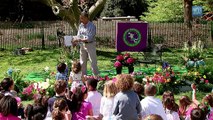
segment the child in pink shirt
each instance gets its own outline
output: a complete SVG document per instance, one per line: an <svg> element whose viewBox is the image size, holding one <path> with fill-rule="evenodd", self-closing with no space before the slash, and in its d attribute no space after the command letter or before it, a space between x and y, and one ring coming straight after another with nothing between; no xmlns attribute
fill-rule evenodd
<svg viewBox="0 0 213 120"><path fill-rule="evenodd" d="M16 99L13 97L9 95L8 96L4 96L0 101L0 120L19 120L21 119L17 117L17 112L18 108Z"/></svg>
<svg viewBox="0 0 213 120"><path fill-rule="evenodd" d="M72 120L86 120L86 116L93 116L92 105L90 102L86 102L85 99L87 96L87 90L86 86L82 85L81 85L77 87L72 90L73 93L72 98L72 111L71 109L72 116Z"/></svg>

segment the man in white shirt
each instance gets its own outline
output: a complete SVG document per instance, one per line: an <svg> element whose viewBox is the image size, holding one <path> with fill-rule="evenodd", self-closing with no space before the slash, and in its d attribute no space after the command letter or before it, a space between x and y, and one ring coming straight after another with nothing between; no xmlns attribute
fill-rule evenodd
<svg viewBox="0 0 213 120"><path fill-rule="evenodd" d="M142 113L142 118L144 118L149 115L151 114L155 114L159 115L164 119L162 120L167 120L165 112L163 106L162 101L159 99L154 97L155 93L156 95L157 90L155 86L151 84L149 84L145 86L145 91L144 91L146 96L141 102L142 110L141 115Z"/></svg>
<svg viewBox="0 0 213 120"><path fill-rule="evenodd" d="M94 79L89 79L86 81L86 85L88 89L88 95L86 99L86 101L90 102L92 105L93 111L93 115L95 116L99 116L100 112L100 104L102 96L96 89L98 80Z"/></svg>

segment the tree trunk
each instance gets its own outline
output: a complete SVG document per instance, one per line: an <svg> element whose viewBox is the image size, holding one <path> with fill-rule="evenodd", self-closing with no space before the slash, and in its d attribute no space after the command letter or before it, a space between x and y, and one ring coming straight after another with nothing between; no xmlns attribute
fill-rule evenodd
<svg viewBox="0 0 213 120"><path fill-rule="evenodd" d="M192 14L192 10L193 0L184 0L184 22L189 29L192 29L192 19L193 21Z"/></svg>
<svg viewBox="0 0 213 120"><path fill-rule="evenodd" d="M66 0L70 2L69 5L70 6L64 6L60 4L62 3L60 3L55 0L41 0L39 1L46 5L50 7L52 7L52 9L55 15L59 16L60 17L64 20L68 22L71 26L74 32L75 35L77 33L78 25L80 24L79 17L81 12L78 4L78 0ZM97 2L89 8L89 16L90 20L93 20L95 17L104 6L106 2L106 0L97 0ZM60 11L58 13L54 12L54 8L56 8Z"/></svg>

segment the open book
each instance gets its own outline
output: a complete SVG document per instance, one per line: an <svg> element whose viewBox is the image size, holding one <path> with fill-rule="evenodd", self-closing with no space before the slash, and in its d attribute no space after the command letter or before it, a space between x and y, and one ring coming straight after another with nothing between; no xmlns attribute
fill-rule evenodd
<svg viewBox="0 0 213 120"><path fill-rule="evenodd" d="M64 36L64 45L67 46L72 46L72 41L75 40L79 40L80 39L79 36Z"/></svg>

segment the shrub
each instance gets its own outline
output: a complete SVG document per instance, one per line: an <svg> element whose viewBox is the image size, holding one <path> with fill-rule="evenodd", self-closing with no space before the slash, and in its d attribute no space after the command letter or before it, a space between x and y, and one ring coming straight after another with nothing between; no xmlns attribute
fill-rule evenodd
<svg viewBox="0 0 213 120"><path fill-rule="evenodd" d="M27 35L26 36L27 40L40 39L42 39L43 35L42 33L31 33Z"/></svg>
<svg viewBox="0 0 213 120"><path fill-rule="evenodd" d="M47 35L47 39L50 41L56 41L57 38L56 35Z"/></svg>

